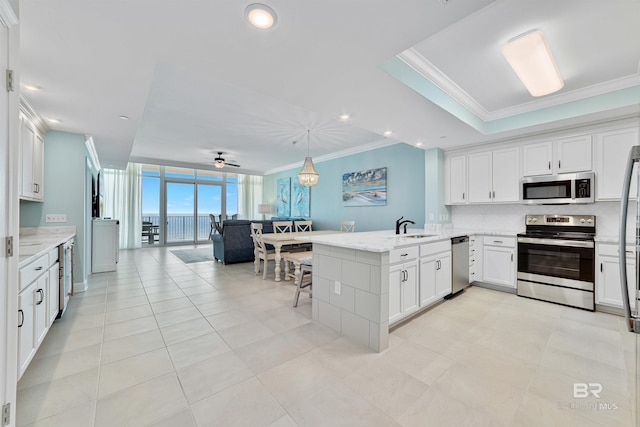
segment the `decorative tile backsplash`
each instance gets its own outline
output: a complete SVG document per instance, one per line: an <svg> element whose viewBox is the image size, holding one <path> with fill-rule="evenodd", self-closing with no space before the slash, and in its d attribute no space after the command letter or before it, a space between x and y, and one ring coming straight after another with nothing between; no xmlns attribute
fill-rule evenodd
<svg viewBox="0 0 640 427"><path fill-rule="evenodd" d="M585 215L596 215L596 226L597 234L601 236L614 236L618 234L620 202L597 202L592 204L578 205L539 205L505 204L469 205L451 206L452 222L455 228L466 228L482 230L524 230L525 214L562 214ZM627 220L627 234L631 236L634 232L637 207L635 201L631 201L629 207L629 214Z"/></svg>

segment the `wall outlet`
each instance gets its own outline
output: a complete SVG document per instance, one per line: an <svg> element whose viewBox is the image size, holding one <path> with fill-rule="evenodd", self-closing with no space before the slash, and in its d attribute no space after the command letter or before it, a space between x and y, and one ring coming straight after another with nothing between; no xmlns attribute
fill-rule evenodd
<svg viewBox="0 0 640 427"><path fill-rule="evenodd" d="M341 293L341 282L337 281L335 281L335 286L334 291L336 295L340 295Z"/></svg>
<svg viewBox="0 0 640 427"><path fill-rule="evenodd" d="M67 218L66 214L47 214L45 218L46 223L63 223L67 222Z"/></svg>
<svg viewBox="0 0 640 427"><path fill-rule="evenodd" d="M429 219L430 221L434 221L435 219L435 215L433 213L429 213Z"/></svg>

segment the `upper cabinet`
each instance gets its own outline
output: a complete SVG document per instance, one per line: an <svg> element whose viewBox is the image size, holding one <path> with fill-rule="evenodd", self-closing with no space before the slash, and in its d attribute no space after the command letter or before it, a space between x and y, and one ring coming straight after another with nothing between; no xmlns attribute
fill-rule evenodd
<svg viewBox="0 0 640 427"><path fill-rule="evenodd" d="M509 148L479 153L470 154L468 158L468 183L469 203L498 203L519 202L519 197L520 163L518 147Z"/></svg>
<svg viewBox="0 0 640 427"><path fill-rule="evenodd" d="M544 175L588 171L592 170L592 142L591 135L580 136L564 138L553 141L525 145L523 148L523 175L527 176Z"/></svg>
<svg viewBox="0 0 640 427"><path fill-rule="evenodd" d="M34 124L24 115L20 114L20 173L20 198L25 200L40 201L44 201L44 141L42 136Z"/></svg>
<svg viewBox="0 0 640 427"><path fill-rule="evenodd" d="M595 135L596 155L595 161L596 191L596 200L619 200L621 197L624 173L625 173L627 158L631 147L640 144L640 140L638 127L634 127L623 129L615 130L599 133ZM635 198L637 194L637 181L632 178L631 183L630 196Z"/></svg>
<svg viewBox="0 0 640 427"><path fill-rule="evenodd" d="M458 155L447 157L445 164L445 204L464 204L468 202L467 187L467 155Z"/></svg>

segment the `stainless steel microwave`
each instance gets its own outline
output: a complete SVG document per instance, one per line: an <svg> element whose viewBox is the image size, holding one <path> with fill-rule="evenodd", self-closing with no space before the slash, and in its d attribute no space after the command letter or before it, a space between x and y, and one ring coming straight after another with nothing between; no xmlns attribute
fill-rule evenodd
<svg viewBox="0 0 640 427"><path fill-rule="evenodd" d="M521 179L520 188L520 197L521 203L528 204L569 204L594 203L595 183L595 176L594 172L584 172L582 173L562 174L554 175L525 177Z"/></svg>

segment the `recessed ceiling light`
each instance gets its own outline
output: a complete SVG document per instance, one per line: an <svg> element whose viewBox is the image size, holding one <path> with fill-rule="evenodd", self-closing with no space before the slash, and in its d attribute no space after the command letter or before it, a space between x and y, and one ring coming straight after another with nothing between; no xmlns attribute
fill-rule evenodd
<svg viewBox="0 0 640 427"><path fill-rule="evenodd" d="M415 144L417 147L420 147L424 144L422 142L418 142Z"/></svg>
<svg viewBox="0 0 640 427"><path fill-rule="evenodd" d="M36 85L26 84L21 84L22 88L34 92L42 91L42 87Z"/></svg>
<svg viewBox="0 0 640 427"><path fill-rule="evenodd" d="M272 27L276 24L277 20L277 16L274 10L268 6L263 4L255 3L248 6L245 10L245 16L248 21L255 27L261 29L268 29Z"/></svg>
<svg viewBox="0 0 640 427"><path fill-rule="evenodd" d="M122 115L118 117L121 119L124 120L129 120L129 117L124 115Z"/></svg>
<svg viewBox="0 0 640 427"><path fill-rule="evenodd" d="M350 118L350 114L348 113L343 113L339 115L339 119L344 120L348 120Z"/></svg>
<svg viewBox="0 0 640 427"><path fill-rule="evenodd" d="M392 135L393 132L391 130L387 130L383 132L384 137L385 136L388 136Z"/></svg>
<svg viewBox="0 0 640 427"><path fill-rule="evenodd" d="M61 123L61 120L53 118L48 118L47 121L51 123L57 124Z"/></svg>

